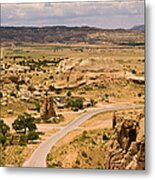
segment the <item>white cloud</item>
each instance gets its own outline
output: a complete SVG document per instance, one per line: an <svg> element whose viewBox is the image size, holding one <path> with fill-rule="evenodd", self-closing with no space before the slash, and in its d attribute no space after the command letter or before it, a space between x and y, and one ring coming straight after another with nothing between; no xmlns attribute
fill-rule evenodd
<svg viewBox="0 0 155 180"><path fill-rule="evenodd" d="M142 24L144 20L144 13L143 2L138 3L129 0L124 2L85 2L63 3L42 3L20 4L2 4L2 25L41 25L39 26L46 25L60 24L64 23L64 25L74 25L73 23L74 21L76 25L78 19L78 26L80 23L79 19L81 20L81 24L87 23L89 25L93 24L98 26L98 21L100 21L100 26L107 26L106 24L112 23L108 26L111 27L120 25L119 20L125 19L126 23L122 24L122 26L127 27L131 22L130 18L132 18L132 23L138 23L136 19L140 18ZM128 22L126 21L128 16ZM134 20L133 18L134 15Z"/></svg>

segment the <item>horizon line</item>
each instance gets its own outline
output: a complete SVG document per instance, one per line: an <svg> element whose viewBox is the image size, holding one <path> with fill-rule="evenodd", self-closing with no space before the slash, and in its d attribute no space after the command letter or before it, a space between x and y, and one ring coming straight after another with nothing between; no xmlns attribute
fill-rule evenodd
<svg viewBox="0 0 155 180"><path fill-rule="evenodd" d="M66 25L42 25L44 26L36 25L10 25L12 26L8 25L1 25L0 28L12 28L10 27L17 28L46 28L59 27L74 28L93 28L100 29L105 30L103 29L110 30L118 30L116 29L128 30L134 27L141 26L145 26L144 22L143 24L135 25L132 26L128 28L127 27L123 27L109 28L111 27L107 28L96 26L83 25L81 26L74 26L70 25L72 26Z"/></svg>

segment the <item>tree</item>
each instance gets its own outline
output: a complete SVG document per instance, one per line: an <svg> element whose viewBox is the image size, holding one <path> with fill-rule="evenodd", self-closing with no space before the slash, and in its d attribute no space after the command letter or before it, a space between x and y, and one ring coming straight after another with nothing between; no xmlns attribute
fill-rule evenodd
<svg viewBox="0 0 155 180"><path fill-rule="evenodd" d="M20 131L24 130L25 135L27 132L27 130L32 131L36 130L37 128L35 122L35 118L31 116L31 115L27 113L23 113L23 114L18 116L16 120L13 122L12 126L15 131Z"/></svg>

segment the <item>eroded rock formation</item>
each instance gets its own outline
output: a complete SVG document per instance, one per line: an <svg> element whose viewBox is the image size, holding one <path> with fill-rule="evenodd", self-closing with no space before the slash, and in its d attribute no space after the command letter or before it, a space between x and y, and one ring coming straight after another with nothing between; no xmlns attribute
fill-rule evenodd
<svg viewBox="0 0 155 180"><path fill-rule="evenodd" d="M56 113L54 109L53 99L52 97L44 96L42 98L41 96L40 103L40 116L41 118L46 120L47 119L52 118L50 117L55 117L56 115Z"/></svg>
<svg viewBox="0 0 155 180"><path fill-rule="evenodd" d="M131 169L136 170L140 170L145 169L145 140L142 128L144 128L144 123L142 126L142 121L144 121L144 117L143 114L138 115L133 113L128 113L130 114L115 114L113 120L113 130L111 138L107 142L105 145L104 152L105 152L104 159L104 164L106 169L124 169L128 170Z"/></svg>

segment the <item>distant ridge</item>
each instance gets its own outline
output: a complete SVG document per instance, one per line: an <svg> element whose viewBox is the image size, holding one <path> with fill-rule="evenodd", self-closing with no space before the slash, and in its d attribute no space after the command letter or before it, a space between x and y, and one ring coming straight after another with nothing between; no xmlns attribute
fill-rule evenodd
<svg viewBox="0 0 155 180"><path fill-rule="evenodd" d="M85 26L81 27L68 27L64 26L40 27L2 27L1 25L0 29L1 35L1 42L4 43L4 42L11 43L11 42L18 43L67 43L74 44L78 43L97 44L106 44L104 43L121 44L123 43L128 44L133 44L133 40L139 43L143 43L143 31L137 32L127 29L104 29L92 27ZM140 34L142 36L136 36L136 33Z"/></svg>
<svg viewBox="0 0 155 180"><path fill-rule="evenodd" d="M136 25L138 26L134 26L129 30L137 30L144 31L145 30L145 26L143 25Z"/></svg>

